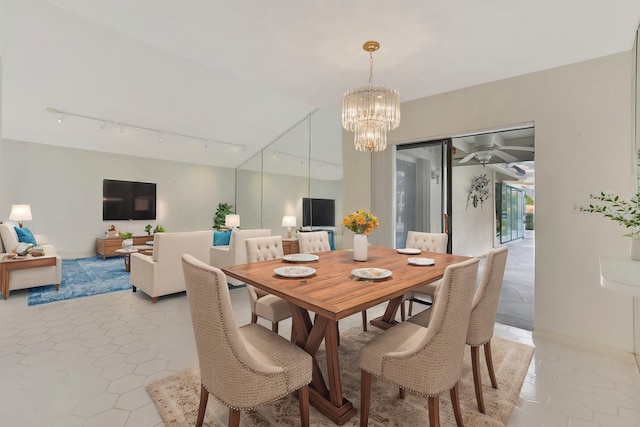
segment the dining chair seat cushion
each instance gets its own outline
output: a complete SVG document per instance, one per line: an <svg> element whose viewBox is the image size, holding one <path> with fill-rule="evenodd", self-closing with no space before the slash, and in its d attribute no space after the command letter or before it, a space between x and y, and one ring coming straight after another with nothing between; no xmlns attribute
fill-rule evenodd
<svg viewBox="0 0 640 427"><path fill-rule="evenodd" d="M430 321L433 311L430 307L420 312L415 315L411 316L407 321L421 326L425 328L429 326Z"/></svg>
<svg viewBox="0 0 640 427"><path fill-rule="evenodd" d="M441 283L441 279L436 281L432 282L422 286L413 290L414 294L420 294L429 296L433 299L435 299L438 289Z"/></svg>
<svg viewBox="0 0 640 427"><path fill-rule="evenodd" d="M238 378L236 382L237 388L231 393L226 394L238 396L234 398L237 409L250 409L277 400L309 383L312 375L312 363L311 356L301 348L281 336L275 334L261 325L251 323L237 329L246 349L263 366L247 366L250 368L262 373L268 382L260 384L253 381L245 382ZM249 383L257 384L253 389L249 388Z"/></svg>
<svg viewBox="0 0 640 427"><path fill-rule="evenodd" d="M255 314L260 317L270 320L272 322L279 322L292 316L289 305L287 301L272 294L267 294L257 299L255 303Z"/></svg>
<svg viewBox="0 0 640 427"><path fill-rule="evenodd" d="M416 350L428 335L428 329L414 323L403 322L392 327L393 333L380 334L360 350L360 368L374 375L395 383L406 384L408 378L414 377L412 387L406 387L416 393L427 396L441 393L443 389L431 389L428 384L416 371L414 357ZM432 357L436 358L439 356L435 353Z"/></svg>

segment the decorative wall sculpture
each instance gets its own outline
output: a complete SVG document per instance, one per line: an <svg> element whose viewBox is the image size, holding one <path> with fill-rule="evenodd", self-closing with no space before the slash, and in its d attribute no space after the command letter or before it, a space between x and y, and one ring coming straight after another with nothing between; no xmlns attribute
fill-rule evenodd
<svg viewBox="0 0 640 427"><path fill-rule="evenodd" d="M479 206L482 208L484 201L490 197L490 180L486 177L486 173L479 176L474 178L473 178L470 186L468 192L467 205L467 209L468 209L470 201L474 208Z"/></svg>

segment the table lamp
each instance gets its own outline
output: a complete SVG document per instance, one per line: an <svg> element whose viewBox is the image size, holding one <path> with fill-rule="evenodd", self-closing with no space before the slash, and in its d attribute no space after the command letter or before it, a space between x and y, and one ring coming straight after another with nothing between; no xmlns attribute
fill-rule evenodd
<svg viewBox="0 0 640 427"><path fill-rule="evenodd" d="M292 236L292 232L291 228L296 226L296 217L294 216L283 216L282 222L282 226L287 227L287 231L286 238L291 240Z"/></svg>
<svg viewBox="0 0 640 427"><path fill-rule="evenodd" d="M13 204L10 215L8 220L14 221L18 221L19 227L23 228L22 221L28 220L32 220L32 216L30 208L30 205L26 204Z"/></svg>
<svg viewBox="0 0 640 427"><path fill-rule="evenodd" d="M240 226L240 216L237 214L229 214L225 216L225 226L229 228L236 228Z"/></svg>

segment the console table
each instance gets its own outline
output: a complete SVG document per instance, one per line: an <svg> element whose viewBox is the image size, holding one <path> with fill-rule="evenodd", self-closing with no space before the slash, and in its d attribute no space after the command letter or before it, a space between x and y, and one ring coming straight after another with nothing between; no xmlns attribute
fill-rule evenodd
<svg viewBox="0 0 640 427"><path fill-rule="evenodd" d="M96 248L97 254L102 256L105 261L106 257L117 256L122 255L116 252L117 249L122 249L122 238L118 237L110 238L104 237L106 238L96 238ZM145 235L141 236L132 236L134 246L145 246L147 242L152 239L152 236Z"/></svg>

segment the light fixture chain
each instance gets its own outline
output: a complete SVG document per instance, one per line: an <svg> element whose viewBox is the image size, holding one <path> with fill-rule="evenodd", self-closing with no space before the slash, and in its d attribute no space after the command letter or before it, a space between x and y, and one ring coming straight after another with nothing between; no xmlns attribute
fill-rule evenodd
<svg viewBox="0 0 640 427"><path fill-rule="evenodd" d="M373 73L373 52L369 52L370 54L370 65L369 69L370 73L369 78L369 84L371 84Z"/></svg>

